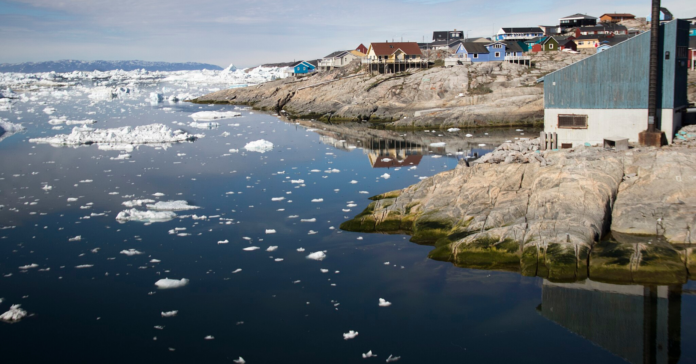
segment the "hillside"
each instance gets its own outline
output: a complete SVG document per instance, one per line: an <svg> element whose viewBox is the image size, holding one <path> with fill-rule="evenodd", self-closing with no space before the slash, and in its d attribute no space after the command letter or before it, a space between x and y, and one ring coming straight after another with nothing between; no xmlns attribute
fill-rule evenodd
<svg viewBox="0 0 696 364"><path fill-rule="evenodd" d="M449 68L438 67L393 75L371 75L362 70L357 62L341 69L314 74L308 77L283 79L248 88L223 90L193 100L200 103L226 103L248 105L257 109L284 113L292 118L315 119L325 121L367 121L385 123L392 128L418 128L486 126L531 124L543 119L543 86L536 83L537 79L547 73L582 59L585 55L556 52L552 54L537 55L533 58L534 68L507 63L479 63Z"/></svg>
<svg viewBox="0 0 696 364"><path fill-rule="evenodd" d="M60 61L33 62L29 62L13 64L5 63L0 65L0 72L33 73L50 72L63 73L77 71L103 71L120 70L129 71L143 69L150 71L172 71L195 70L223 70L218 66L210 64L191 62L182 63L156 62L134 60L122 61L101 61L58 60Z"/></svg>

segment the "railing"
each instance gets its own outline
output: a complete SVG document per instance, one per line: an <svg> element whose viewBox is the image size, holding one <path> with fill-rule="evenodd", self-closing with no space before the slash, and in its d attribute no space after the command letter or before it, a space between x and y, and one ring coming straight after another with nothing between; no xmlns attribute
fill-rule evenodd
<svg viewBox="0 0 696 364"><path fill-rule="evenodd" d="M362 62L364 64L419 64L428 63L428 60L419 59L399 60L395 60L391 59L387 60L382 59L382 60L377 59L375 60L367 59L363 59Z"/></svg>
<svg viewBox="0 0 696 364"><path fill-rule="evenodd" d="M532 58L529 56L505 56L504 59L506 61L518 61L529 60Z"/></svg>

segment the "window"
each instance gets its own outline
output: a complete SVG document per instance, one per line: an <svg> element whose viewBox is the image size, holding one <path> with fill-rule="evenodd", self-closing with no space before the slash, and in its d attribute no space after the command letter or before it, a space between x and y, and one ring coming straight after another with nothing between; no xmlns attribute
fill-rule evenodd
<svg viewBox="0 0 696 364"><path fill-rule="evenodd" d="M558 115L558 128L569 129L587 129L587 115L566 114L564 115Z"/></svg>
<svg viewBox="0 0 696 364"><path fill-rule="evenodd" d="M500 52L495 52L495 56L496 58L500 57Z"/></svg>
<svg viewBox="0 0 696 364"><path fill-rule="evenodd" d="M688 54L687 47L679 46L677 48L676 58L688 58Z"/></svg>
<svg viewBox="0 0 696 364"><path fill-rule="evenodd" d="M554 49L554 44L549 44L549 49Z"/></svg>
<svg viewBox="0 0 696 364"><path fill-rule="evenodd" d="M478 54L473 54L473 58L476 59L478 59Z"/></svg>

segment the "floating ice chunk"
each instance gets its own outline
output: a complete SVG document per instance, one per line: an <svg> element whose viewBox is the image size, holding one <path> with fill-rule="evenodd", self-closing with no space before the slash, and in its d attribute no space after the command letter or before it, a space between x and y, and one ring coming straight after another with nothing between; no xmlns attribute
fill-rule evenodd
<svg viewBox="0 0 696 364"><path fill-rule="evenodd" d="M389 179L391 177L388 173L384 173L384 174L379 177L381 177L385 179Z"/></svg>
<svg viewBox="0 0 696 364"><path fill-rule="evenodd" d="M274 261L279 262L283 261L285 259L283 258L275 258Z"/></svg>
<svg viewBox="0 0 696 364"><path fill-rule="evenodd" d="M443 147L447 144L444 142L436 142L434 143L430 143L430 146L433 147Z"/></svg>
<svg viewBox="0 0 696 364"><path fill-rule="evenodd" d="M313 260L322 261L326 258L326 253L323 251L319 251L311 253L305 258Z"/></svg>
<svg viewBox="0 0 696 364"><path fill-rule="evenodd" d="M239 151L239 149L229 149L229 152L232 153L238 153Z"/></svg>
<svg viewBox="0 0 696 364"><path fill-rule="evenodd" d="M231 272L234 274L241 272L242 270L243 269L239 268L233 271Z"/></svg>
<svg viewBox="0 0 696 364"><path fill-rule="evenodd" d="M317 231L311 230L308 232L308 235L313 235L318 233Z"/></svg>
<svg viewBox="0 0 696 364"><path fill-rule="evenodd" d="M159 263L162 261L158 259L152 259L151 258L150 263Z"/></svg>
<svg viewBox="0 0 696 364"><path fill-rule="evenodd" d="M76 241L81 241L82 239L81 235L79 235L68 239L70 243L71 242Z"/></svg>
<svg viewBox="0 0 696 364"><path fill-rule="evenodd" d="M320 269L321 273L327 273L330 271L327 269Z"/></svg>
<svg viewBox="0 0 696 364"><path fill-rule="evenodd" d="M374 357L378 356L377 355L372 353L371 349L370 351L366 352L368 353L363 353L362 356L363 359Z"/></svg>
<svg viewBox="0 0 696 364"><path fill-rule="evenodd" d="M274 145L270 142L262 139L258 140L247 143L244 148L248 151L253 152L255 152L264 153L272 150Z"/></svg>
<svg viewBox="0 0 696 364"><path fill-rule="evenodd" d="M218 245L223 244L228 244L229 242L227 239L226 240L220 241L217 242Z"/></svg>
<svg viewBox="0 0 696 364"><path fill-rule="evenodd" d="M169 211L142 211L135 209L130 209L122 211L116 216L116 220L122 223L129 221L148 222L164 222L169 221L177 217L176 213Z"/></svg>
<svg viewBox="0 0 696 364"><path fill-rule="evenodd" d="M274 201L282 201L286 198L284 197L275 197L270 200Z"/></svg>
<svg viewBox="0 0 696 364"><path fill-rule="evenodd" d="M94 266L91 264L82 264L84 265L79 265L75 266L75 268L79 269L90 268Z"/></svg>
<svg viewBox="0 0 696 364"><path fill-rule="evenodd" d="M151 92L149 96L149 99L151 103L157 103L163 101L163 95L160 93Z"/></svg>
<svg viewBox="0 0 696 364"><path fill-rule="evenodd" d="M164 193L158 192L153 194L152 195L152 196L159 197L161 197L165 195Z"/></svg>
<svg viewBox="0 0 696 364"><path fill-rule="evenodd" d="M278 249L278 246L270 246L265 250L269 252L270 252L274 251Z"/></svg>
<svg viewBox="0 0 696 364"><path fill-rule="evenodd" d="M135 249L126 249L128 250L123 250L119 253L121 254L128 255L126 256L131 256L143 254L143 253Z"/></svg>
<svg viewBox="0 0 696 364"><path fill-rule="evenodd" d="M203 338L206 340L214 340L214 336L210 335L206 336Z"/></svg>
<svg viewBox="0 0 696 364"><path fill-rule="evenodd" d="M53 187L49 185L45 185L41 188L46 191L52 190Z"/></svg>
<svg viewBox="0 0 696 364"><path fill-rule="evenodd" d="M165 278L166 279L161 279L156 282L155 283L156 286L161 289L179 288L185 286L189 283L189 279L183 278L180 280Z"/></svg>
<svg viewBox="0 0 696 364"><path fill-rule="evenodd" d="M28 269L37 268L38 266L38 264L33 263L28 265L20 266L19 269L24 270Z"/></svg>
<svg viewBox="0 0 696 364"><path fill-rule="evenodd" d="M399 361L397 360L400 360L400 358L399 356L395 356L395 357L390 354L390 355L386 360L387 363Z"/></svg>
<svg viewBox="0 0 696 364"><path fill-rule="evenodd" d="M458 128L450 128L446 130L449 132L453 132L460 131L460 129Z"/></svg>
<svg viewBox="0 0 696 364"><path fill-rule="evenodd" d="M195 122L195 121L188 124L190 127L200 129L212 129L217 128L219 127L219 123L215 122Z"/></svg>
<svg viewBox="0 0 696 364"><path fill-rule="evenodd" d="M160 201L154 204L149 204L145 206L149 209L159 211L183 211L188 210L199 209L199 206L189 205L187 201L183 200L177 200L173 201Z"/></svg>
<svg viewBox="0 0 696 364"><path fill-rule="evenodd" d="M344 340L354 339L357 335L358 337L358 332L356 331L351 330L347 333L343 333Z"/></svg>
<svg viewBox="0 0 696 364"><path fill-rule="evenodd" d="M0 315L0 320L5 322L12 323L18 322L27 315L26 311L20 308L21 304L13 304L8 311Z"/></svg>
<svg viewBox="0 0 696 364"><path fill-rule="evenodd" d="M291 184L303 184L305 181L301 179L297 179L299 180L291 180Z"/></svg>
<svg viewBox="0 0 696 364"><path fill-rule="evenodd" d="M203 134L189 134L182 131L174 131L165 125L161 124L152 124L133 127L128 126L119 128L105 129L96 129L85 127L74 127L71 134L62 134L51 137L30 139L29 141L33 143L46 143L56 145L77 145L97 143L130 144L169 143L191 141L203 137Z"/></svg>
<svg viewBox="0 0 696 364"><path fill-rule="evenodd" d="M276 230L274 229L265 229L265 233L268 234L272 234L276 233Z"/></svg>
<svg viewBox="0 0 696 364"><path fill-rule="evenodd" d="M389 302L382 298L379 298L379 307L387 307L391 306L391 302Z"/></svg>
<svg viewBox="0 0 696 364"><path fill-rule="evenodd" d="M309 219L301 219L301 222L316 222L316 218L311 218Z"/></svg>
<svg viewBox="0 0 696 364"><path fill-rule="evenodd" d="M304 252L305 250L305 249L301 247L296 249L298 252Z"/></svg>
<svg viewBox="0 0 696 364"><path fill-rule="evenodd" d="M259 247L255 246L251 246L249 247L243 248L244 251L254 251L260 249Z"/></svg>
<svg viewBox="0 0 696 364"><path fill-rule="evenodd" d="M319 198L317 199L313 199L310 201L314 203L323 202L323 198Z"/></svg>
<svg viewBox="0 0 696 364"><path fill-rule="evenodd" d="M240 355L239 359L235 360L232 361L236 364L245 364L246 362Z"/></svg>
<svg viewBox="0 0 696 364"><path fill-rule="evenodd" d="M173 317L177 316L178 312L178 310L172 310L174 311L161 312L161 317Z"/></svg>
<svg viewBox="0 0 696 364"><path fill-rule="evenodd" d="M0 131L4 131L0 137L0 141L1 141L16 133L26 130L25 129L21 124L15 124L1 118L0 119Z"/></svg>
<svg viewBox="0 0 696 364"><path fill-rule="evenodd" d="M359 182L355 180L351 180L350 183L352 184L356 184Z"/></svg>
<svg viewBox="0 0 696 364"><path fill-rule="evenodd" d="M55 114L56 109L52 107L47 107L43 109L43 112L49 115L53 114L54 112Z"/></svg>
<svg viewBox="0 0 696 364"><path fill-rule="evenodd" d="M125 201L121 204L129 208L132 208L137 206L141 206L147 204L156 202L154 201L156 200L148 199L139 199L137 200Z"/></svg>
<svg viewBox="0 0 696 364"><path fill-rule="evenodd" d="M112 157L109 159L114 160L124 160L129 159L131 158L131 154L126 153L124 154L120 154L116 157Z"/></svg>
<svg viewBox="0 0 696 364"><path fill-rule="evenodd" d="M238 112L229 111L225 112L215 111L202 111L198 112L188 115L195 120L208 120L227 119L241 116L242 114Z"/></svg>
<svg viewBox="0 0 696 364"><path fill-rule="evenodd" d="M97 123L97 121L92 119L86 119L84 120L65 120L65 124L68 125L84 125L93 124Z"/></svg>

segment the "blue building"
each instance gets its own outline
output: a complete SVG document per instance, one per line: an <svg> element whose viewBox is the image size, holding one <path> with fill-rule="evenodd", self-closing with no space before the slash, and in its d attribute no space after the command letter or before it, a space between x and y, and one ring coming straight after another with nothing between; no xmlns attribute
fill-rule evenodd
<svg viewBox="0 0 696 364"><path fill-rule="evenodd" d="M648 128L649 66L650 32L645 32L576 63L544 76L545 131L558 133L559 144L568 146L586 143L600 143L607 137L625 137L634 142L638 141L638 134ZM688 106L687 93L688 48L689 40L689 23L682 20L674 20L661 25L660 63L658 67L661 73L658 89L659 98L657 127L664 132L668 143L680 128Z"/></svg>
<svg viewBox="0 0 696 364"><path fill-rule="evenodd" d="M293 70L293 75L303 74L307 74L315 71L316 70L316 66L306 61L301 61L291 66Z"/></svg>
<svg viewBox="0 0 696 364"><path fill-rule="evenodd" d="M521 57L523 54L522 48L515 42L495 42L489 43L465 42L460 44L455 53L458 58L464 58L474 62L505 61L508 56Z"/></svg>

